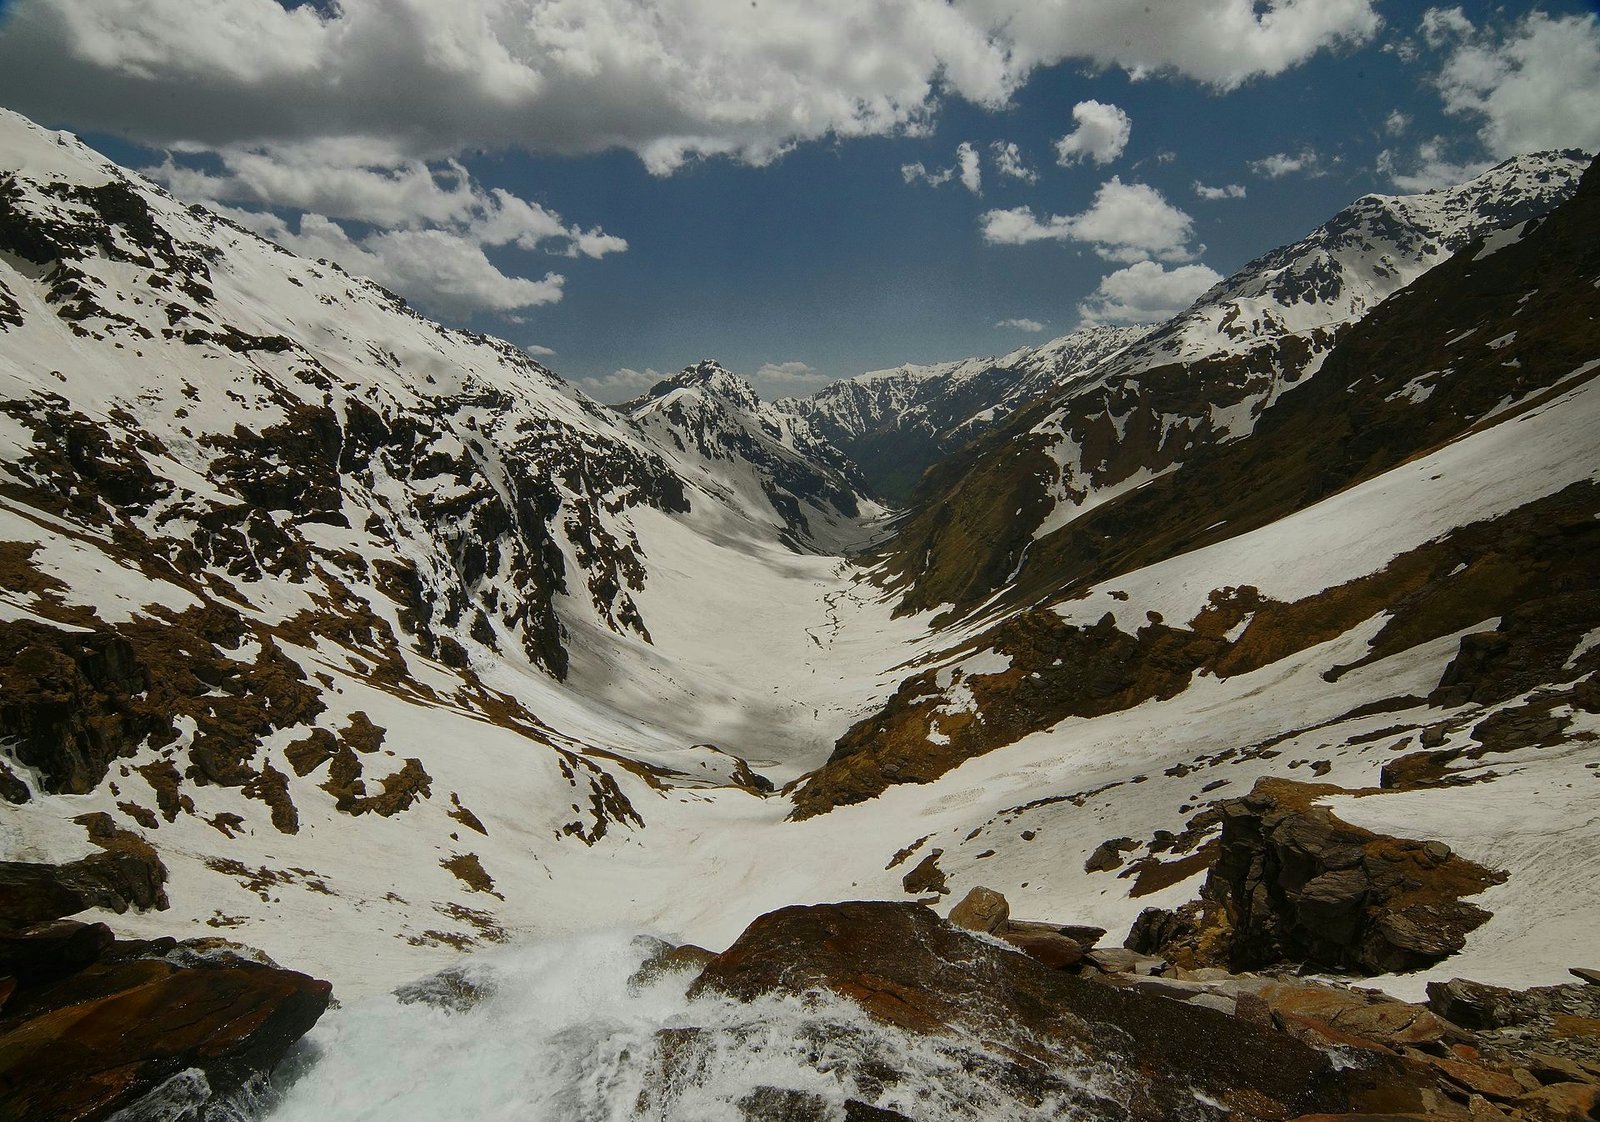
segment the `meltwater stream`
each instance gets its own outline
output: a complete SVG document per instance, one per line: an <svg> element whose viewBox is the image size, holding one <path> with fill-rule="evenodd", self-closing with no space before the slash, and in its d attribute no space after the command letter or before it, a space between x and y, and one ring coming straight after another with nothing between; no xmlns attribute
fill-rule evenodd
<svg viewBox="0 0 1600 1122"><path fill-rule="evenodd" d="M651 954L651 941L619 933L562 940L478 954L418 987L443 993L445 1005L380 996L330 1011L275 1076L282 1097L261 1117L267 1122L727 1122L787 1118L845 1119L848 1101L894 1109L926 1122L1103 1118L1118 1096L1116 1073L1089 1063L1070 1080L1008 1087L1009 1060L979 1043L909 1035L873 1021L858 1007L834 996L760 1000L747 1004L716 996L685 997L691 974L679 971L630 985L630 979Z"/></svg>

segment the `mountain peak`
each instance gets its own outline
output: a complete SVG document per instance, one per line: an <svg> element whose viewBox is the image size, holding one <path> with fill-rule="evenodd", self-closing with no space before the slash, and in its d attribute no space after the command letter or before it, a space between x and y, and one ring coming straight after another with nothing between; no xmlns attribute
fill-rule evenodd
<svg viewBox="0 0 1600 1122"><path fill-rule="evenodd" d="M708 358L687 366L680 372L655 384L643 396L618 406L621 410L630 414L642 407L665 398L680 390L693 390L711 394L746 412L756 411L760 406L760 398L749 381L729 371L714 359Z"/></svg>

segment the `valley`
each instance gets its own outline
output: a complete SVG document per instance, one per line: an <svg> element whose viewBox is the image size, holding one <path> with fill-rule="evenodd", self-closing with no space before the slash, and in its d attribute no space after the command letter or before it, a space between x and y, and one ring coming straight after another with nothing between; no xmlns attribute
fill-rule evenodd
<svg viewBox="0 0 1600 1122"><path fill-rule="evenodd" d="M70 866L103 851L137 855L159 900L88 894L67 912L129 940L226 939L329 982L343 1007L317 1028L281 1117L394 1116L371 1076L389 1035L409 1064L493 1033L384 996L437 970L481 972L522 996L505 1010L557 1084L573 1072L591 1101L540 1100L555 1116L601 1118L674 1082L640 1074L638 1052L687 1017L745 1044L762 1023L785 1079L824 1085L804 1059L808 1032L892 1051L949 1098L925 1117L976 1117L940 1079L997 1053L898 1033L844 1003L799 1006L761 988L767 1021L699 992L750 985L734 951L690 990L622 984L650 961L635 934L722 952L805 906L857 901L933 907L851 913L926 947L960 936L939 917L981 886L1036 920L1098 930L1115 952L1131 930L1182 971L1220 970L1253 939L1278 940L1268 966L1296 965L1293 924L1226 896L1230 824L1265 805L1338 821L1423 868L1315 900L1351 930L1322 952L1378 993L1416 1002L1453 977L1513 988L1555 986L1591 962L1600 891L1583 873L1600 860L1600 571L1600 174L1580 152L1535 153L1427 196L1366 196L1302 241L1257 259L1163 326L1087 332L999 358L866 374L806 399L764 403L746 381L706 359L616 409L597 404L510 342L436 325L372 282L294 255L17 115L0 110L0 841L7 866ZM685 1117L722 1117L757 1067L749 1047L703 1062ZM1012 1091L999 1079L982 1110L1068 1110L1084 1086ZM474 1083L467 1070L393 1100L421 1118ZM914 483L861 455L875 445L928 465Z"/></svg>

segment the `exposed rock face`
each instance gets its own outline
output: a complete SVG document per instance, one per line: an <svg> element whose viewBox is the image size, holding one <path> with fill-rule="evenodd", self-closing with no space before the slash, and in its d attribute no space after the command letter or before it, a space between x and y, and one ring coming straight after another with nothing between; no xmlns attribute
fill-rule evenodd
<svg viewBox="0 0 1600 1122"><path fill-rule="evenodd" d="M1309 802L1318 794L1337 790L1263 779L1248 797L1222 803L1223 828L1217 858L1196 901L1170 913L1151 908L1141 915L1128 936L1127 946L1190 966L1224 965L1238 971L1285 963L1301 963L1317 969L1375 974L1423 969L1460 950L1466 934L1489 918L1489 913L1463 900L1503 880L1505 876L1459 858L1438 843L1385 837L1348 824Z"/></svg>
<svg viewBox="0 0 1600 1122"><path fill-rule="evenodd" d="M105 839L106 851L64 865L18 862L0 862L0 929L23 928L68 916L89 908L104 908L121 914L131 908L142 910L167 907L162 887L168 873L152 849L128 832L117 831Z"/></svg>
<svg viewBox="0 0 1600 1122"><path fill-rule="evenodd" d="M166 874L146 842L116 829L106 816L85 815L84 822L105 853L61 867L10 862L0 865L0 1119L96 1121L109 1118L200 1118L205 1105L263 1081L291 1045L309 1030L330 1002L330 984L266 963L257 953L208 940L117 941L107 926L55 918L90 907L166 906L159 887Z"/></svg>
<svg viewBox="0 0 1600 1122"><path fill-rule="evenodd" d="M176 948L170 939L149 947L114 943L102 936L94 962L66 964L48 980L20 987L0 1010L0 1118L94 1121L137 1106L149 1096L198 1108L213 1099L228 1097L271 1071L292 1044L311 1028L329 1003L330 985L301 974L236 957L199 958L182 965L161 955Z"/></svg>
<svg viewBox="0 0 1600 1122"><path fill-rule="evenodd" d="M874 1017L908 1031L982 1040L1014 1057L1009 1078L1055 1087L1069 1073L1100 1064L1129 1075L1100 1082L1101 1093L1079 1093L1079 1107L1088 1118L1189 1118L1280 1119L1317 1110L1345 1110L1366 1101L1390 1069L1380 1064L1337 1067L1323 1054L1295 1040L1208 1009L1078 978L970 937L917 904L848 903L783 909L757 919L731 947L709 963L690 993L715 991L747 1001L767 994L800 995L811 989L831 990L861 1004Z"/></svg>

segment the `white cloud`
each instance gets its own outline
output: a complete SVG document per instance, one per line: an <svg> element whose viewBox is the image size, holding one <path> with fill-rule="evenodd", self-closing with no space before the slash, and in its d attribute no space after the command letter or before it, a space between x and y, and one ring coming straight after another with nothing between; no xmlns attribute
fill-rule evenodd
<svg viewBox="0 0 1600 1122"><path fill-rule="evenodd" d="M163 145L189 140L213 149L354 136L385 145L395 155L432 159L468 151L510 148L560 153L629 149L662 175L699 156L723 154L758 165L809 139L890 134L924 126L946 92L986 108L1002 106L1035 69L1071 58L1144 76L1164 71L1225 88L1299 64L1321 49L1368 40L1380 24L1372 0L1191 0L1183 5L1154 5L1133 0L1077 0L1072 4L1003 0L828 0L754 6L739 0L472 0L352 0L287 8L275 0L34 0L17 8L0 43L0 102L34 115Z"/></svg>
<svg viewBox="0 0 1600 1122"><path fill-rule="evenodd" d="M1030 184L1036 183L1039 177L1037 172L1027 165L1017 145L1013 142L995 141L991 146L992 155L998 171L1003 176L1018 179Z"/></svg>
<svg viewBox="0 0 1600 1122"><path fill-rule="evenodd" d="M536 358L542 358L555 356L558 352L550 347L534 344L526 344L522 349L528 354Z"/></svg>
<svg viewBox="0 0 1600 1122"><path fill-rule="evenodd" d="M1121 155L1131 137L1131 118L1120 107L1090 99L1079 103L1072 110L1076 126L1073 132L1057 140L1055 146L1058 164L1066 166L1088 159L1099 165L1107 164Z"/></svg>
<svg viewBox="0 0 1600 1122"><path fill-rule="evenodd" d="M955 168L948 168L938 171L929 171L921 161L902 165L900 170L905 183L913 184L919 181L927 182L931 186L938 187L951 180L955 174Z"/></svg>
<svg viewBox="0 0 1600 1122"><path fill-rule="evenodd" d="M1101 185L1090 208L1077 214L1039 218L1027 207L988 211L979 219L984 240L993 245L1018 245L1044 240L1077 241L1093 245L1100 257L1128 262L1151 258L1169 261L1189 261L1201 251L1190 247L1194 229L1191 216L1170 204L1157 189L1141 183L1125 184L1115 176Z"/></svg>
<svg viewBox="0 0 1600 1122"><path fill-rule="evenodd" d="M607 404L619 404L641 396L658 383L666 379L667 375L650 368L639 370L628 368L619 368L610 374L592 377L571 379L571 383L590 397Z"/></svg>
<svg viewBox="0 0 1600 1122"><path fill-rule="evenodd" d="M1396 108L1385 119L1384 128L1386 133L1391 136L1400 136L1408 130L1412 122L1411 116Z"/></svg>
<svg viewBox="0 0 1600 1122"><path fill-rule="evenodd" d="M560 301L566 278L552 271L539 280L507 275L488 259L480 245L467 237L441 229L380 231L357 239L338 223L318 214L304 213L294 225L274 215L223 208L222 213L303 256L330 259L351 273L366 276L441 315L464 317L483 311L506 313Z"/></svg>
<svg viewBox="0 0 1600 1122"><path fill-rule="evenodd" d="M981 167L978 152L971 142L963 142L957 148L956 157L960 180L963 186L973 194L981 194Z"/></svg>
<svg viewBox="0 0 1600 1122"><path fill-rule="evenodd" d="M1246 197L1246 188L1238 184L1230 184L1212 187L1195 180L1193 190L1200 198L1208 200L1218 200L1227 198L1236 199Z"/></svg>
<svg viewBox="0 0 1600 1122"><path fill-rule="evenodd" d="M1094 293L1077 307L1084 324L1157 322L1170 318L1187 308L1196 298L1223 279L1220 274L1202 264L1182 265L1169 269L1153 261L1141 261L1103 277Z"/></svg>
<svg viewBox="0 0 1600 1122"><path fill-rule="evenodd" d="M506 274L486 257L484 247L504 247L596 258L627 250L626 240L599 229L566 224L556 212L500 189L486 190L455 160L430 166L422 161L373 162L383 155L354 142L346 147L319 143L276 149L229 149L213 154L219 170L205 170L171 156L145 172L181 197L206 203L299 253L332 259L351 271L372 277L438 314L463 317L487 310L515 321L514 310L552 302L561 298L562 277L551 272L540 281ZM295 221L230 205L236 203L300 211ZM341 222L350 220L376 229L353 235ZM437 268L427 267L418 254L440 253Z"/></svg>
<svg viewBox="0 0 1600 1122"><path fill-rule="evenodd" d="M751 381L757 388L775 396L816 389L833 379L802 361L791 360L780 362L766 362L755 371Z"/></svg>
<svg viewBox="0 0 1600 1122"><path fill-rule="evenodd" d="M1042 332L1046 325L1042 322L1027 318L1010 318L1000 320L994 324L994 328L1005 329L1013 329L1031 333Z"/></svg>
<svg viewBox="0 0 1600 1122"><path fill-rule="evenodd" d="M1308 147L1303 147L1298 153L1292 154L1281 152L1250 162L1249 166L1254 173L1267 178L1276 179L1293 174L1303 174L1309 177L1317 177L1326 174L1320 154Z"/></svg>
<svg viewBox="0 0 1600 1122"><path fill-rule="evenodd" d="M1433 7L1425 12L1419 26L1420 32L1428 45L1436 49L1472 35L1476 29L1461 7L1457 6L1451 8Z"/></svg>
<svg viewBox="0 0 1600 1122"><path fill-rule="evenodd" d="M955 161L950 167L930 170L921 162L902 164L900 171L905 184L913 184L920 181L936 188L956 179L973 194L981 194L981 169L978 151L971 142L960 142L955 153Z"/></svg>
<svg viewBox="0 0 1600 1122"><path fill-rule="evenodd" d="M1450 20L1451 51L1435 81L1448 113L1478 122L1477 136L1490 158L1498 159L1541 149L1576 147L1592 151L1600 147L1600 27L1600 20L1591 15L1550 16L1536 11L1505 29L1477 31L1470 22ZM1440 9L1431 9L1423 21L1426 35L1429 21Z"/></svg>
<svg viewBox="0 0 1600 1122"><path fill-rule="evenodd" d="M1401 156L1386 148L1377 157L1377 170L1403 191L1420 192L1456 185L1477 175L1491 166L1491 161L1453 159L1448 156L1449 144L1443 137L1435 137L1418 145L1414 153Z"/></svg>

